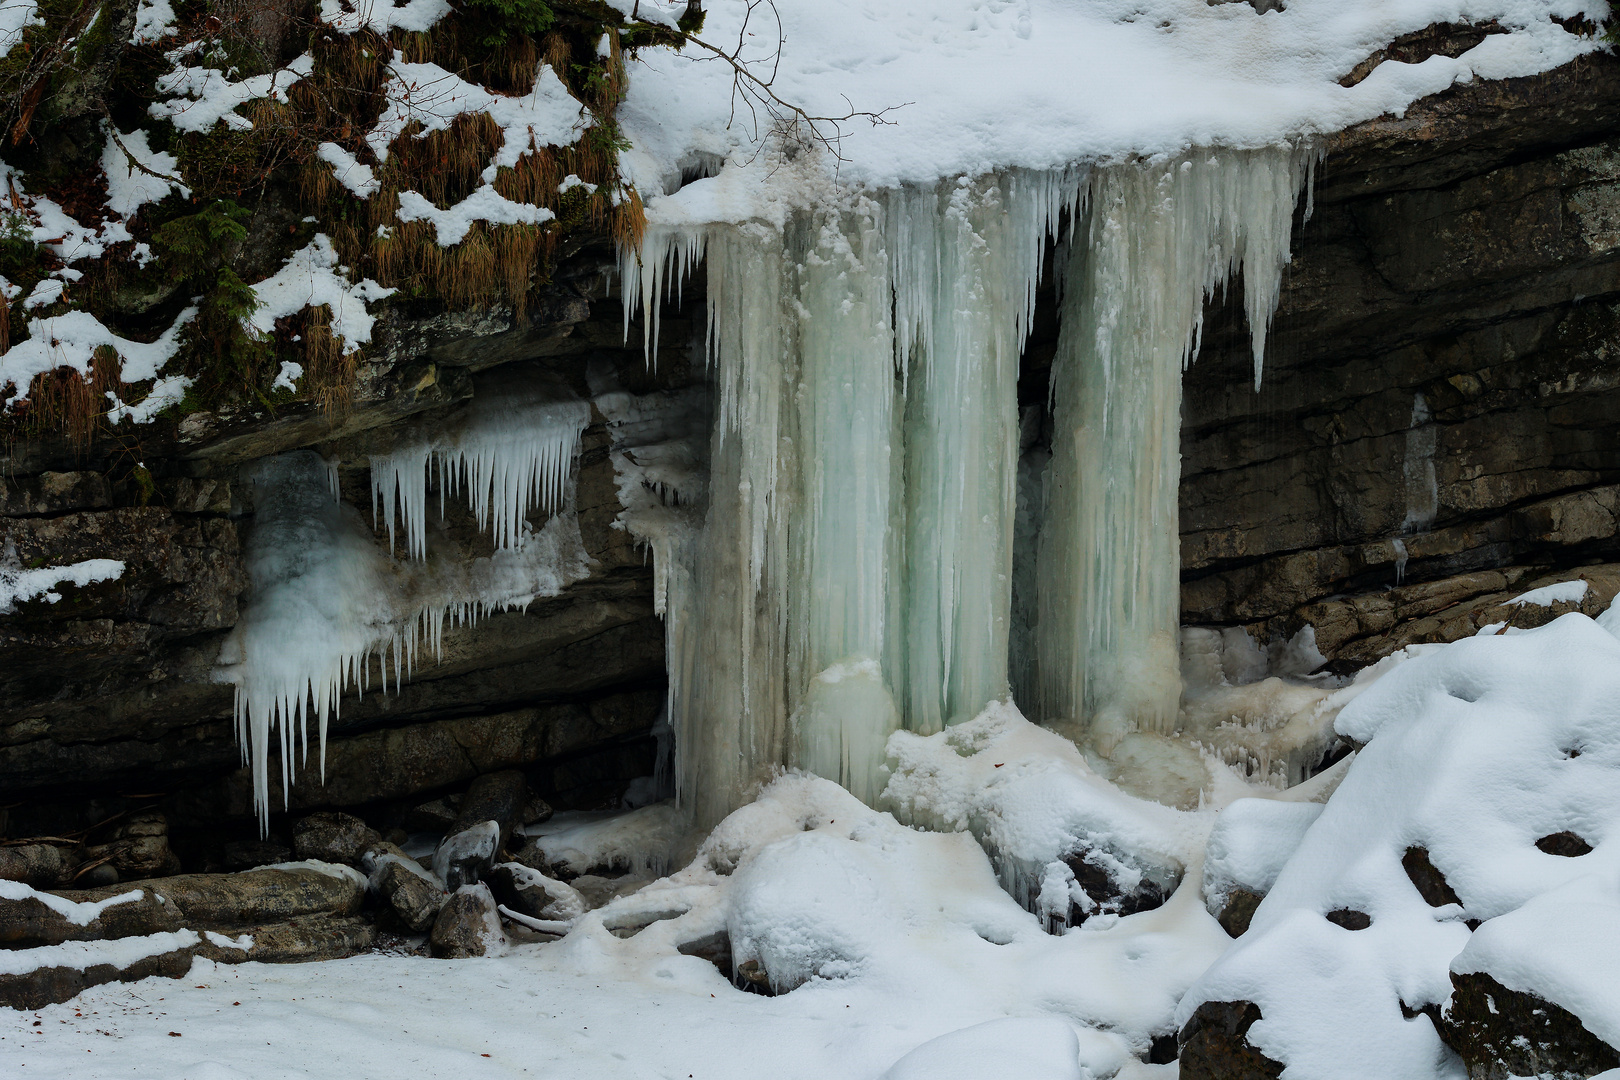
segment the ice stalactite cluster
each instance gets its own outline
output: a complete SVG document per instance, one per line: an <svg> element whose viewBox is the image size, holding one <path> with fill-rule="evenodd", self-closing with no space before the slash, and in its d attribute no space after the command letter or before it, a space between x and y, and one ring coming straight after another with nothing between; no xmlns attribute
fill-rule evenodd
<svg viewBox="0 0 1620 1080"><path fill-rule="evenodd" d="M475 400L440 436L408 443L373 461L373 491L387 491L390 547L383 549L357 510L338 498L335 468L310 450L296 451L257 462L247 472L256 512L245 555L253 589L243 615L222 649L217 677L235 684L238 740L252 769L256 808L267 815L271 797L270 756L279 751L280 789L285 802L295 771L295 751L307 759L309 721L315 721L323 777L325 736L346 688L364 692L372 681L400 684L416 666L423 647L438 655L445 623L470 624L497 611L521 609L540 596L554 595L590 571L572 505L570 475L590 406L521 388ZM489 557L471 558L447 542L429 545L426 513L428 464L440 463L440 489L464 487L481 527L495 533L496 549ZM397 492L411 560L392 559L393 507ZM552 515L538 531L525 518L537 504Z"/></svg>
<svg viewBox="0 0 1620 1080"><path fill-rule="evenodd" d="M1045 533L1039 541L1039 622L1019 644L1043 713L1071 721L1118 715L1122 725L1166 729L1176 716L1180 372L1195 348L1206 295L1243 269L1258 372L1307 155L1283 149L1196 154L1157 163L1050 172L1016 171L841 199L774 224L652 229L640 252L627 253L623 280L627 315L639 310L648 340L656 340L658 301L701 263L707 275L707 352L718 390L706 509L680 539L627 525L666 558L672 721L678 734L680 790L702 824L719 820L772 765L791 764L836 780L870 802L882 788L882 746L895 728L934 733L1007 695L1020 443L1017 379L1047 241L1062 231L1067 289L1054 399L1059 441L1044 480Z"/></svg>
<svg viewBox="0 0 1620 1080"><path fill-rule="evenodd" d="M571 466L590 415L586 402L549 399L543 388L519 385L498 396L476 398L465 415L425 439L414 441L371 459L373 502L386 524L391 547L396 535L396 513L403 524L409 555L420 560L426 553L426 505L429 473L437 474L441 516L445 497L463 489L481 530L490 530L499 549L519 547L525 514L532 505L553 513L563 505Z"/></svg>

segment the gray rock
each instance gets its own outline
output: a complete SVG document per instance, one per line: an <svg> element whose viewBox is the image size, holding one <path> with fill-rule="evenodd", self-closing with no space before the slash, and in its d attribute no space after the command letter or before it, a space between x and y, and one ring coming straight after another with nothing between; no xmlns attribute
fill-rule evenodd
<svg viewBox="0 0 1620 1080"><path fill-rule="evenodd" d="M312 859L328 862L358 865L365 852L381 840L381 836L358 818L342 812L323 812L310 815L296 822L292 827L294 851L298 859Z"/></svg>
<svg viewBox="0 0 1620 1080"><path fill-rule="evenodd" d="M506 939L499 919L495 900L488 887L482 883L462 886L452 894L439 913L430 933L430 947L433 956L439 958L460 958L480 956L499 951L505 947Z"/></svg>
<svg viewBox="0 0 1620 1080"><path fill-rule="evenodd" d="M417 805L408 812L406 818L406 827L417 831L439 833L448 833L456 820L457 810L455 797L441 797Z"/></svg>
<svg viewBox="0 0 1620 1080"><path fill-rule="evenodd" d="M1197 1008L1179 1034L1180 1076L1186 1080L1277 1080L1285 1065L1266 1056L1250 1044L1246 1037L1247 1031L1262 1017L1259 1007L1247 1001L1232 1002L1205 1002Z"/></svg>
<svg viewBox="0 0 1620 1080"><path fill-rule="evenodd" d="M365 878L356 871L330 864L325 871L310 868L262 869L240 873L180 875L113 888L141 887L179 905L189 928L223 930L280 922L300 916L320 914L342 916L358 914L365 898ZM105 888L94 893L98 897L110 894Z"/></svg>
<svg viewBox="0 0 1620 1080"><path fill-rule="evenodd" d="M415 932L427 931L434 923L447 897L442 883L395 845L384 842L373 847L363 858L363 865L369 876L369 889L402 925Z"/></svg>
<svg viewBox="0 0 1620 1080"><path fill-rule="evenodd" d="M272 864L293 861L293 851L288 845L273 840L251 840L225 843L223 851L225 868L230 871L241 871Z"/></svg>
<svg viewBox="0 0 1620 1080"><path fill-rule="evenodd" d="M367 950L375 941L376 927L361 916L302 915L286 921L244 928L230 934L203 935L204 940L198 947L198 954L222 963L258 962L275 963L298 963L342 958Z"/></svg>

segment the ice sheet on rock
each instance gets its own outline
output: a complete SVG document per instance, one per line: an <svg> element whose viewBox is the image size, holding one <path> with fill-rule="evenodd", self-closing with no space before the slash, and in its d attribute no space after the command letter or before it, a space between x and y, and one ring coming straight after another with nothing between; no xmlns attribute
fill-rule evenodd
<svg viewBox="0 0 1620 1080"><path fill-rule="evenodd" d="M144 894L139 888L95 902L75 902L52 893L35 889L25 883L0 879L0 898L17 901L30 899L37 901L75 925L84 926L97 919L109 907L141 900Z"/></svg>
<svg viewBox="0 0 1620 1080"><path fill-rule="evenodd" d="M10 614L17 603L43 597L49 603L57 603L62 598L56 587L67 584L83 587L96 582L115 580L122 575L126 567L122 560L94 559L66 565L24 569L17 563L14 545L8 540L0 557L0 614Z"/></svg>
<svg viewBox="0 0 1620 1080"><path fill-rule="evenodd" d="M1091 1074L1080 1067L1080 1044L1071 1025L1054 1018L1009 1018L987 1022L940 1036L911 1051L883 1074L882 1080L983 1080L991 1076L1016 1077L1020 1080L1091 1080Z"/></svg>
<svg viewBox="0 0 1620 1080"><path fill-rule="evenodd" d="M1331 1080L1377 1075L1395 1080L1461 1077L1462 1066L1441 1044L1431 1023L1402 1015L1449 999L1451 962L1471 943L1465 919L1505 922L1481 940L1481 949L1519 936L1516 929L1565 903L1553 894L1566 888L1573 918L1588 877L1611 891L1619 875L1610 834L1620 818L1620 791L1612 781L1620 756L1620 643L1592 620L1574 612L1525 634L1468 639L1422 650L1388 668L1338 715L1337 731L1365 746L1254 914L1250 929L1191 989L1177 1012L1181 1023L1204 1001L1253 1000L1264 1015L1247 1036L1261 1051L1306 1075ZM1412 846L1422 847L1463 905L1432 908L1416 890L1401 862ZM1581 858L1562 858L1537 849L1537 838L1573 830L1598 849ZM1564 972L1548 986L1561 993L1582 985L1580 968L1559 968L1571 954L1553 949L1545 963ZM1367 914L1372 925L1352 932L1325 920L1325 914L1343 907ZM1510 977L1525 962L1516 954L1503 964Z"/></svg>
<svg viewBox="0 0 1620 1080"><path fill-rule="evenodd" d="M496 821L485 821L446 838L436 848L432 858L432 874L442 882L449 881L452 868L465 864L487 863L494 856L499 845L500 827Z"/></svg>
<svg viewBox="0 0 1620 1080"><path fill-rule="evenodd" d="M549 862L576 875L607 869L614 872L657 874L667 872L686 834L687 822L672 802L665 802L622 813L558 814L543 824L527 827L528 833Z"/></svg>
<svg viewBox="0 0 1620 1080"><path fill-rule="evenodd" d="M560 399L559 389L544 381L512 377L475 394L472 402L445 422L415 433L389 452L371 457L371 475L374 509L387 525L390 549L395 545L396 519L403 523L407 552L415 559L426 558L428 477L436 477L441 516L445 497L463 491L481 529L492 533L497 549L512 550L523 547L527 514L534 505L555 516L564 507L581 436L590 419L590 406L583 401Z"/></svg>

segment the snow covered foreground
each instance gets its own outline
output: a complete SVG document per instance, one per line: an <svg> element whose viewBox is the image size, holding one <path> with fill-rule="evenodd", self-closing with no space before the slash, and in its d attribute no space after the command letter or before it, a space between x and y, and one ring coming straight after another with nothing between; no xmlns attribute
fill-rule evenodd
<svg viewBox="0 0 1620 1080"><path fill-rule="evenodd" d="M1001 707L938 737L897 736L892 748L901 813L965 831L912 830L817 777L785 776L719 826L684 869L583 917L560 943L514 947L503 957L450 961L380 955L298 966L195 964L188 979L96 988L0 1034L0 1072L7 1076L150 1077L170 1080L289 1077L998 1077L1138 1080L1174 1070L1139 1063L1153 1037L1173 1032L1201 1000L1255 999L1266 1014L1250 1039L1306 1077L1461 1078L1462 1068L1418 1009L1446 1000L1450 971L1479 971L1565 1006L1608 1041L1620 1040L1620 784L1620 610L1595 621L1574 613L1536 630L1418 648L1379 671L1338 716L1337 730L1364 746L1309 827L1291 832L1249 800L1179 812L1121 795L1056 738ZM1001 888L989 855L1032 863L1084 831L1090 841L1141 847L1186 866L1180 888L1163 908L1121 918L1102 915L1055 937ZM1200 877L1211 829L1225 817L1214 861L1241 878L1257 850L1279 856L1274 883L1245 937L1231 942L1205 908ZM756 960L787 993L769 998L737 991L710 962L676 948L724 929L738 961ZM1401 853L1422 843L1464 903L1431 908L1401 872ZM1536 850L1538 836L1574 830L1593 850L1573 859ZM1353 931L1323 918L1347 907L1370 915L1371 927ZM610 932L661 915L632 938ZM1265 843L1244 845L1249 829L1264 831Z"/></svg>

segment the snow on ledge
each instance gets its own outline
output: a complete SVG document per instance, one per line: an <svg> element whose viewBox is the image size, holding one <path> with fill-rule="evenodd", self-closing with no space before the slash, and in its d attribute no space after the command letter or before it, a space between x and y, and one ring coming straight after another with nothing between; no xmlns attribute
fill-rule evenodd
<svg viewBox="0 0 1620 1080"><path fill-rule="evenodd" d="M384 35L395 28L416 32L425 32L452 10L448 0L410 0L396 7L390 0L354 0L346 4L336 0L321 0L319 19L340 32L351 34L365 28Z"/></svg>
<svg viewBox="0 0 1620 1080"><path fill-rule="evenodd" d="M14 559L14 552L8 550L6 561L0 563L0 614L11 614L16 604L43 596L47 603L56 604L62 595L54 589L57 585L68 583L83 587L92 583L118 579L126 569L124 561L108 559L91 559L68 565L28 569L6 564ZM0 889L0 896L9 895ZM10 883L0 882L0 887Z"/></svg>
<svg viewBox="0 0 1620 1080"><path fill-rule="evenodd" d="M74 925L85 926L99 918L107 908L141 900L145 893L139 888L95 902L75 902L49 892L37 890L22 882L0 880L0 899L19 901L31 899L36 900Z"/></svg>
<svg viewBox="0 0 1620 1080"><path fill-rule="evenodd" d="M554 219L554 212L544 207L514 202L501 195L489 184L485 184L464 199L449 208L441 209L417 192L409 190L400 193L397 217L402 222L427 221L435 227L438 246L449 247L464 240L474 221L484 221L493 224L520 224L537 225Z"/></svg>
<svg viewBox="0 0 1620 1080"><path fill-rule="evenodd" d="M1531 590L1507 601L1507 605L1532 605L1551 608L1556 603L1581 603L1589 591L1588 583L1583 578L1569 581L1556 583Z"/></svg>
<svg viewBox="0 0 1620 1080"><path fill-rule="evenodd" d="M347 281L348 268L340 266L329 236L317 233L310 244L292 255L274 275L252 286L260 305L249 320L256 331L267 335L273 332L278 318L295 314L307 307L327 305L331 310L330 330L333 337L343 339L342 351L347 354L370 342L375 321L367 305L392 295L398 290L385 287L368 278L356 283Z"/></svg>
<svg viewBox="0 0 1620 1080"><path fill-rule="evenodd" d="M71 941L55 945L13 950L0 950L0 975L24 975L41 969L60 967L83 971L93 966L108 965L122 970L142 960L172 952L192 948L199 944L199 935L189 928L178 931L100 941Z"/></svg>

